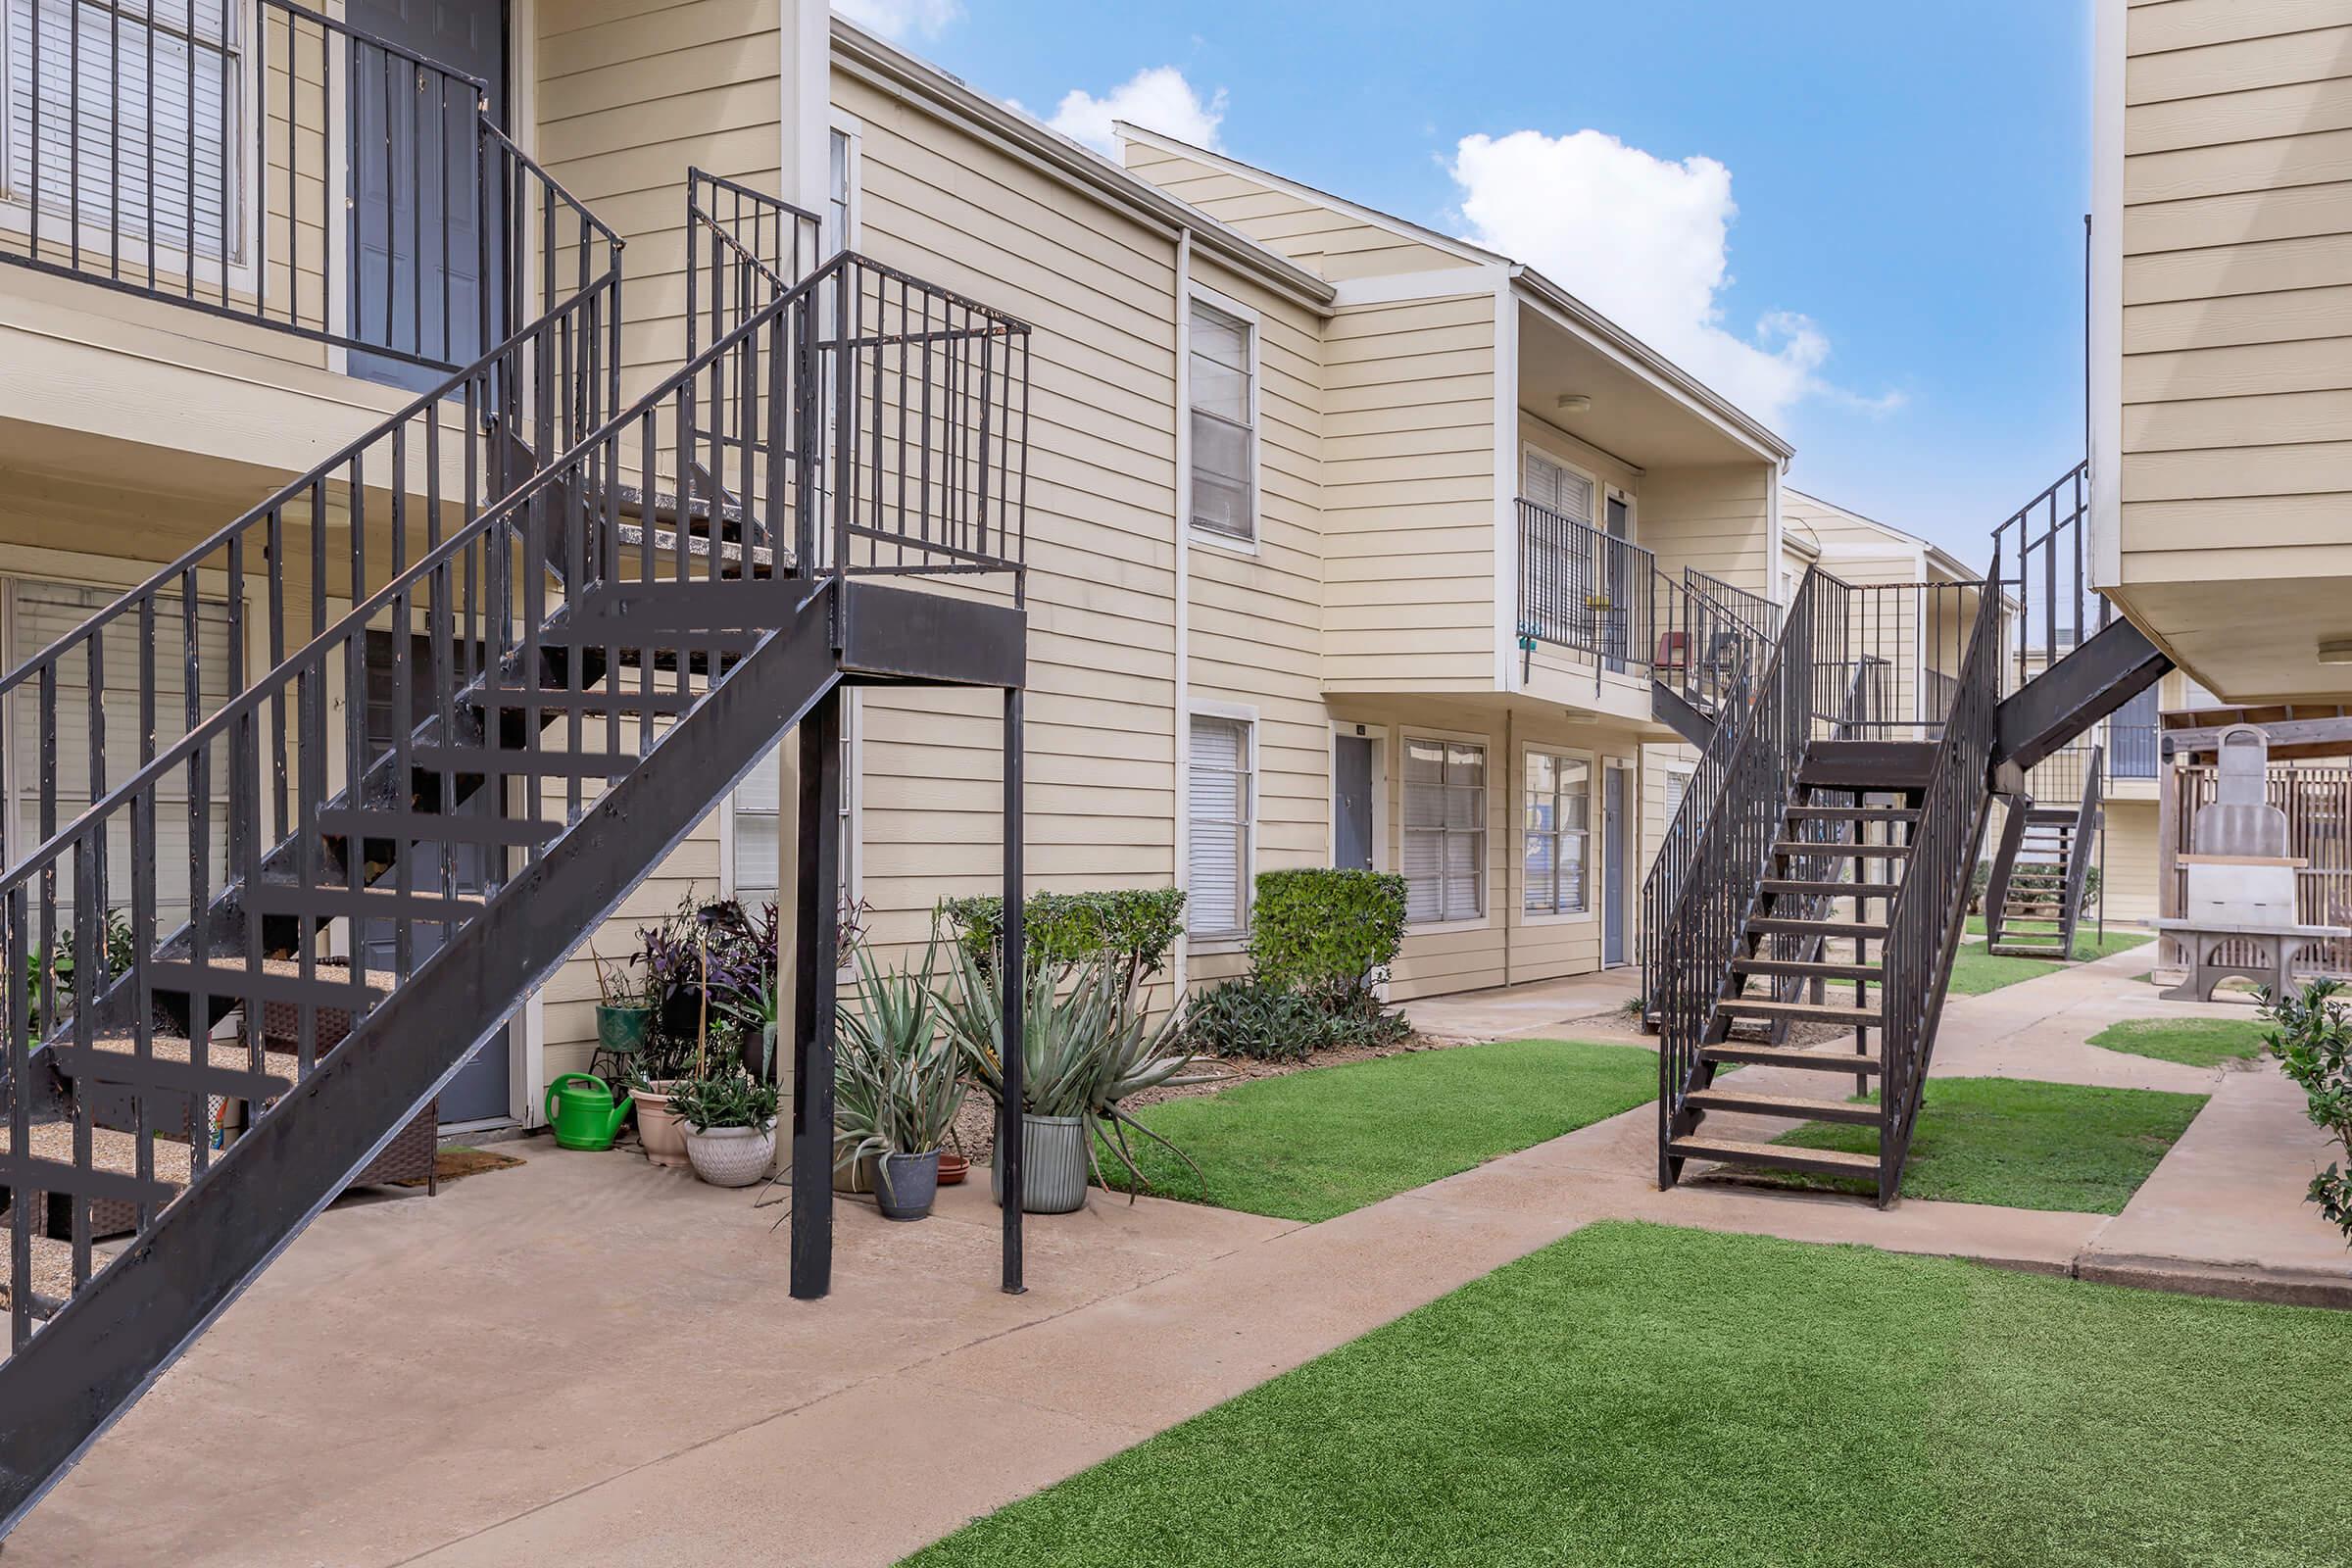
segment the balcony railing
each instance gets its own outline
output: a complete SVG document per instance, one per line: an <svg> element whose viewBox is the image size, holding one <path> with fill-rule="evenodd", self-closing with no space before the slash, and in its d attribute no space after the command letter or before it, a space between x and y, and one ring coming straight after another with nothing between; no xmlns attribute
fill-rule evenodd
<svg viewBox="0 0 2352 1568"><path fill-rule="evenodd" d="M523 320L521 290L534 285L548 304L586 285L591 263L550 232L539 267L519 262L530 229L559 216L517 173L517 154L496 128L490 84L290 0L12 0L5 10L9 114L0 152L0 259L432 370L452 370L476 359Z"/></svg>
<svg viewBox="0 0 2352 1568"><path fill-rule="evenodd" d="M1651 583L1657 571L1651 551L1522 498L1517 502L1520 573L1518 627L1523 648L1540 643L1584 654L1608 670L1623 671L1634 665L1648 666L1652 660Z"/></svg>

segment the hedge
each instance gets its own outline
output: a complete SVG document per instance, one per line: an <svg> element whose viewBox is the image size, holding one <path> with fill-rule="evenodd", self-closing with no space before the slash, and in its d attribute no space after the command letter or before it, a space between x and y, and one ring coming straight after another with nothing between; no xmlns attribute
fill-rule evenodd
<svg viewBox="0 0 2352 1568"><path fill-rule="evenodd" d="M1249 947L1253 978L1264 984L1298 988L1331 1000L1352 993L1395 960L1401 944L1406 912L1406 884L1400 875L1357 869L1302 868L1262 872L1256 878Z"/></svg>
<svg viewBox="0 0 2352 1568"><path fill-rule="evenodd" d="M1031 961L1057 964L1081 963L1111 955L1140 978L1155 974L1166 965L1182 924L1184 893L1172 889L1123 889L1074 894L1033 893L1024 906L1024 941ZM1002 932L1003 901L997 896L947 899L940 906L965 948L982 963L993 962Z"/></svg>

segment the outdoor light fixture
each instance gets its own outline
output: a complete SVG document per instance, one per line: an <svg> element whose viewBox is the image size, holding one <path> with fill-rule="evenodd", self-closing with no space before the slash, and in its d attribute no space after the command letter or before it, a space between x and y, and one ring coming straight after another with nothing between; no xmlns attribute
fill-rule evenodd
<svg viewBox="0 0 2352 1568"><path fill-rule="evenodd" d="M2319 640L2318 646L2318 661L2325 664L2352 664L2352 636Z"/></svg>
<svg viewBox="0 0 2352 1568"><path fill-rule="evenodd" d="M1588 394L1563 394L1557 399L1556 407L1559 412L1569 414L1580 414L1589 412L1592 404L1592 400Z"/></svg>

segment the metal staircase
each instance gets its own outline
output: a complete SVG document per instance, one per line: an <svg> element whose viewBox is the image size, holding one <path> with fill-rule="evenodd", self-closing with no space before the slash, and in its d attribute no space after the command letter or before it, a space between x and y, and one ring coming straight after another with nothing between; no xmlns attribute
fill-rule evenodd
<svg viewBox="0 0 2352 1568"><path fill-rule="evenodd" d="M2089 751L2076 806L2038 807L2030 795L2003 795L2003 830L1989 872L1984 903L1985 933L1989 951L1998 956L2035 957L2072 961L2102 816L2103 749L2094 745Z"/></svg>
<svg viewBox="0 0 2352 1568"><path fill-rule="evenodd" d="M957 684L1005 692L1007 878L1018 872L1029 329L1000 313L848 252L800 277L757 235L785 233L795 267L805 215L767 201L762 231L714 218L715 181L692 179L700 343L680 368L623 409L615 406L619 242L516 155L518 172L544 182L539 211L585 224L576 249L549 219L536 241L595 271L508 341L3 680L41 704L38 842L0 854L0 1047L8 1359L0 1363L0 1532L5 1532L321 1208L412 1125L442 1085L786 730L800 725L805 759L796 1040L794 1294L822 1295L828 1272L833 940L828 828L838 797L840 691L847 684ZM228 667L202 669L194 633L169 647L216 571L228 585ZM90 804L61 822L60 735L86 747ZM373 681L421 721L371 736L359 697ZM110 679L135 687L134 756L106 733ZM241 1102L247 1127L217 1150L205 1132L220 1102ZM185 702L161 732L158 671L176 659ZM71 666L89 694L85 712L60 711L61 674ZM1007 1284L1018 1286L1018 1203L1007 1206ZM381 956L354 964L353 930L365 925ZM465 856L487 867L478 889L459 885ZM957 593L923 592L924 577L955 576Z"/></svg>
<svg viewBox="0 0 2352 1568"><path fill-rule="evenodd" d="M1719 781L1656 928L1652 990L1660 1020L1659 1180L1673 1186L1691 1160L1732 1169L1802 1171L1856 1179L1886 1206L1899 1188L1995 792L2019 798L2003 847L2005 895L2053 911L2057 952L2071 951L2086 859L2071 851L2099 808L2095 785L2060 823L2022 801L2025 771L2157 679L2167 664L2132 627L2116 620L2060 660L2055 615L2069 610L2080 626L2092 608L2082 571L2081 530L2088 477L2079 468L1997 531L1994 564L1982 582L1936 586L1949 600L1931 612L1915 588L1860 588L1810 570L1746 709L1719 732ZM1874 1152L1806 1150L1775 1141L1792 1122L1864 1124L1877 1132ZM1790 1045L1791 1029L1827 1024L1852 1041ZM2043 658L2031 675L2021 649L2038 635ZM1852 1099L1811 1088L1852 1079Z"/></svg>

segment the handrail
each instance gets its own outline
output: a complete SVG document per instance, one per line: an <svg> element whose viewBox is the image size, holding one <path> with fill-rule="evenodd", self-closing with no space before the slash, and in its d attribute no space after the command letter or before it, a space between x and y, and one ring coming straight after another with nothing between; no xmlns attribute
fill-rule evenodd
<svg viewBox="0 0 2352 1568"><path fill-rule="evenodd" d="M2091 846L2103 809L2104 749L2096 744L2091 749L2072 840L2069 846L2067 879L2064 891L2061 958L2072 961L2089 866L2092 858Z"/></svg>
<svg viewBox="0 0 2352 1568"><path fill-rule="evenodd" d="M740 355L761 332L776 332L789 311L808 318L818 290L829 281L846 290L870 262L856 253L843 252L778 299L539 468L292 653L30 853L5 868L0 887L20 882L52 864L94 819L114 810L201 754L240 719L258 718L271 687L285 684L318 662L322 650L348 643L355 632L457 563L490 531L514 525L524 510L579 490L585 466L607 456L618 459L620 438L673 402L710 368ZM1017 557L984 558L941 541L909 542L909 549L930 548L956 556L956 571L975 562L983 569L1018 572L1023 564ZM861 565L848 549L838 549L832 561L819 563L818 572L831 577L879 569L903 574L906 567ZM972 336L1026 335L1027 325L992 310L988 326L965 330ZM833 354L840 343L818 339L810 326L809 354ZM574 507L597 505L574 493L567 500ZM958 299L945 290L934 290L936 301ZM560 563L553 555L541 558L550 567ZM896 281L905 275L876 267ZM855 473L855 458L840 465ZM868 340L848 338L852 348Z"/></svg>
<svg viewBox="0 0 2352 1568"><path fill-rule="evenodd" d="M1518 634L1525 649L1541 642L1587 654L1599 664L1648 666L1654 658L1650 642L1651 582L1658 575L1653 551L1526 498L1518 498Z"/></svg>
<svg viewBox="0 0 2352 1568"><path fill-rule="evenodd" d="M2014 664L2016 688L2031 677L2030 663L2037 653L2044 668L2057 662L2069 648L2087 640L2093 599L2100 627L2112 620L2112 604L2091 589L2085 555L2090 479L2087 459L2073 467L1993 529L1994 557L1988 580L1996 597L2014 597L2019 619Z"/></svg>
<svg viewBox="0 0 2352 1568"><path fill-rule="evenodd" d="M1880 1117L1880 1202L1890 1202L1898 1190L1954 956L1965 925L1966 899L1990 799L1986 788L1999 696L2001 600L1996 592L1982 593L1951 710L1942 723L1903 875L1887 919L1882 985L1882 1060Z"/></svg>

